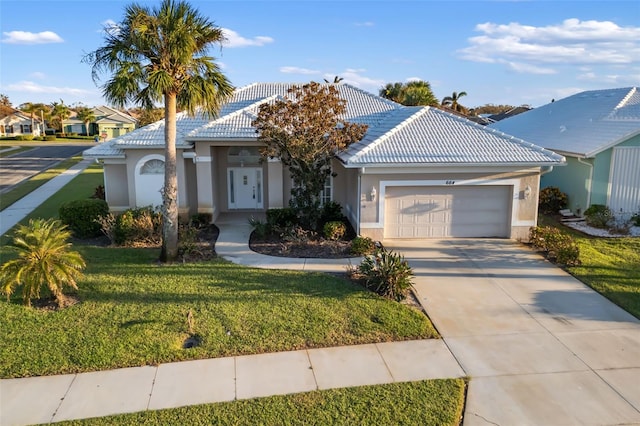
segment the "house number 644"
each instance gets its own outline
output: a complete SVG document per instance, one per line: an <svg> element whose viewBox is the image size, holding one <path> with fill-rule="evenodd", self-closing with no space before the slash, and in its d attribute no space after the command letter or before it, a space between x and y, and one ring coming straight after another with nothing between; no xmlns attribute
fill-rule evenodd
<svg viewBox="0 0 640 426"><path fill-rule="evenodd" d="M445 181L445 184L448 185L454 185L455 183L455 181L453 180L449 180Z"/></svg>

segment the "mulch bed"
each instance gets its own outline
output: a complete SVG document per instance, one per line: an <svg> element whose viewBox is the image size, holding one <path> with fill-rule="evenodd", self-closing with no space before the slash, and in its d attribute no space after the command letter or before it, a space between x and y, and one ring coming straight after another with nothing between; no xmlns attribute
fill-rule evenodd
<svg viewBox="0 0 640 426"><path fill-rule="evenodd" d="M299 243L284 241L277 236L273 236L263 239L257 237L253 231L249 241L249 247L255 252L262 254L279 257L304 258L320 258L333 259L351 257L350 252L351 242L343 240L337 241L332 241L319 238L309 240L303 243Z"/></svg>

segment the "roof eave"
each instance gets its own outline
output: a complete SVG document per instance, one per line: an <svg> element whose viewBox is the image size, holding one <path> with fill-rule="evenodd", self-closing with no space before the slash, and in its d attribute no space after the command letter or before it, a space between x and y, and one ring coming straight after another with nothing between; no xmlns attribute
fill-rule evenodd
<svg viewBox="0 0 640 426"><path fill-rule="evenodd" d="M498 162L486 163L480 162L438 163L348 163L338 157L338 158L343 164L345 168L387 168L391 167L404 168L429 167L504 167L533 167L556 166L562 166L566 165L566 161L532 162Z"/></svg>

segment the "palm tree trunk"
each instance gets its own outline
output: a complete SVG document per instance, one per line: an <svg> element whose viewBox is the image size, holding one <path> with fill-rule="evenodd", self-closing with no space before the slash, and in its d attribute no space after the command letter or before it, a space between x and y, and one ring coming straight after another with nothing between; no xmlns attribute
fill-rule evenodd
<svg viewBox="0 0 640 426"><path fill-rule="evenodd" d="M178 216L177 193L176 152L176 94L165 94L165 169L163 199L163 215L162 248L160 258L161 262L169 262L177 259L178 253Z"/></svg>

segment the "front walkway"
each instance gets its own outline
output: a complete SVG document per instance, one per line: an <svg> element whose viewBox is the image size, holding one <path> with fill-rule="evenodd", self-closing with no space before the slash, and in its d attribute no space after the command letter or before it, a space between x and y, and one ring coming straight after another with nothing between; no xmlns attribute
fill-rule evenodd
<svg viewBox="0 0 640 426"><path fill-rule="evenodd" d="M603 425L640 424L640 321L573 277L516 242L505 240L453 240L385 242L385 246L402 251L414 269L418 297L436 327L466 373L471 377L463 425Z"/></svg>

